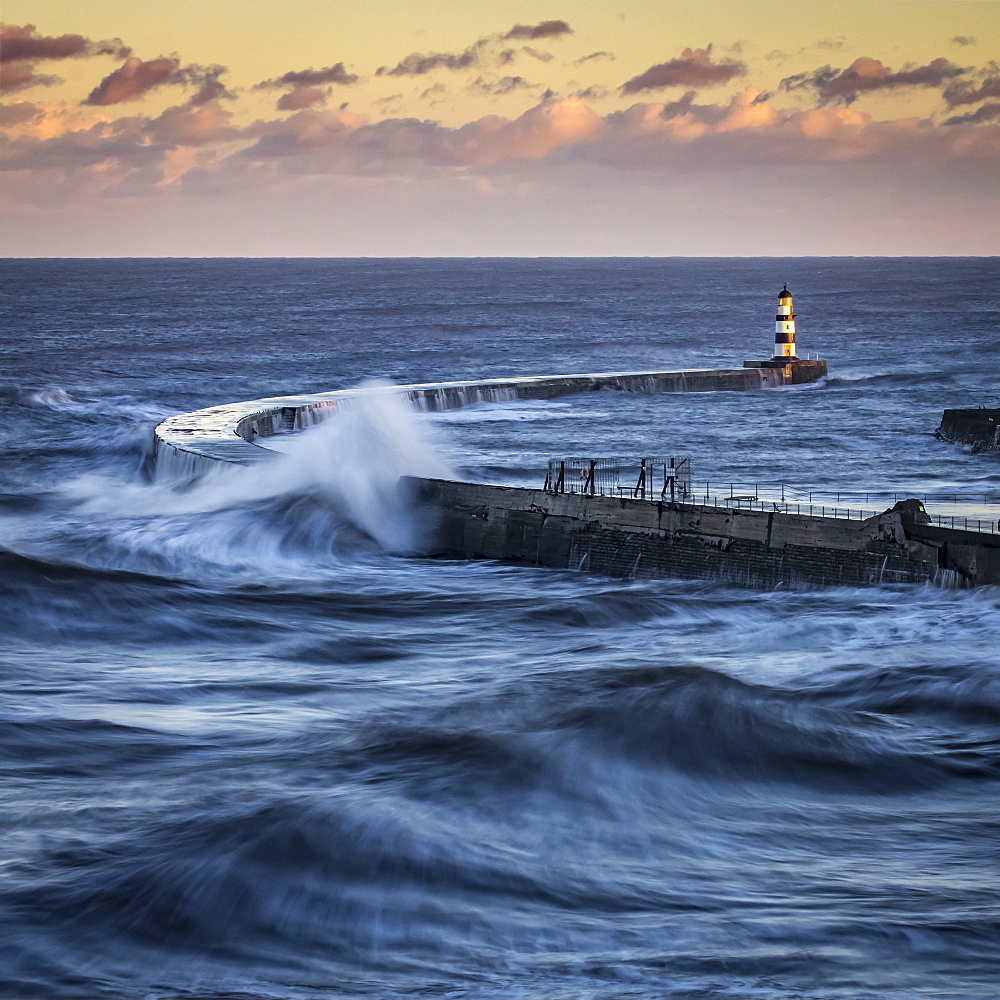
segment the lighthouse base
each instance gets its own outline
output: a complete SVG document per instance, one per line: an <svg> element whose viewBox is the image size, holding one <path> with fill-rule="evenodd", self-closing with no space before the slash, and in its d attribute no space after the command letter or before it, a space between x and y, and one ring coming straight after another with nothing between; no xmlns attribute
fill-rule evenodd
<svg viewBox="0 0 1000 1000"><path fill-rule="evenodd" d="M778 358L760 361L744 361L743 368L767 368L784 369L784 381L788 384L801 384L815 381L827 375L827 362L823 360L805 360L795 359L791 360Z"/></svg>

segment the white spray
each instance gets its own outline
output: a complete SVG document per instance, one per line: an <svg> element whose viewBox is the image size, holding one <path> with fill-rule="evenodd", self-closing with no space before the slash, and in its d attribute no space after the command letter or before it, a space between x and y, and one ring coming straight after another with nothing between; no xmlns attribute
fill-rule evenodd
<svg viewBox="0 0 1000 1000"><path fill-rule="evenodd" d="M270 461L246 466L219 464L210 472L184 489L169 481L142 484L94 474L65 485L60 492L73 505L55 519L5 520L0 544L20 553L95 567L153 572L173 577L209 579L221 570L225 579L283 579L308 577L339 564L360 531L387 553L406 553L419 549L421 518L408 492L400 489L400 476L451 478L453 472L437 452L431 423L388 385L367 383L372 392L356 394L332 418L302 433L267 441L282 448Z"/></svg>
<svg viewBox="0 0 1000 1000"><path fill-rule="evenodd" d="M390 552L412 551L416 547L418 523L408 497L397 488L402 476L449 478L453 473L437 452L430 425L399 392L388 391L388 385L370 382L365 385L377 391L356 396L334 417L291 439L278 462L252 470L261 477L260 488L265 496L281 492L319 492L336 501L354 524Z"/></svg>

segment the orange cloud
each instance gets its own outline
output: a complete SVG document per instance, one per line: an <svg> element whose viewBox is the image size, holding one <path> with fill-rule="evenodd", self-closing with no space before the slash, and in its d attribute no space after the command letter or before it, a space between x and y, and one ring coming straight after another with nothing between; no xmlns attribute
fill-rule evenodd
<svg viewBox="0 0 1000 1000"><path fill-rule="evenodd" d="M878 171L926 164L929 172L938 176L964 165L977 180L1000 156L1000 126L994 124L996 105L948 123L948 128L915 119L881 122L848 108L780 109L751 87L724 102L697 104L694 90L670 103L645 102L602 116L578 98L544 100L514 120L490 114L453 128L431 121L402 118L377 121L342 110L300 109L291 115L237 127L218 102L171 107L155 118L139 116L97 122L45 116L33 105L17 111L7 140L0 139L0 169L41 177L53 172L62 178L62 190L91 184L98 170L103 191L120 185L132 195L166 186L182 190L213 184L220 195L296 177L348 177L370 184L386 178L520 176L548 178L547 184L579 167L657 175L664 183L676 173L733 173L776 167L819 168L837 164L879 164ZM47 120L62 129L58 135L42 127Z"/></svg>

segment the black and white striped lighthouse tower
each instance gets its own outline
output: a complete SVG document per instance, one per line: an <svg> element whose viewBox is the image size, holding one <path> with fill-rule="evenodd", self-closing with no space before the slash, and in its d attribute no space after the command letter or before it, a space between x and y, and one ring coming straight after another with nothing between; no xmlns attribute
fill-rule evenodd
<svg viewBox="0 0 1000 1000"><path fill-rule="evenodd" d="M784 359L791 360L797 360L795 341L795 316L793 310L793 299L786 283L778 297L778 305L776 319L774 353L774 360Z"/></svg>
<svg viewBox="0 0 1000 1000"><path fill-rule="evenodd" d="M773 357L766 360L750 360L743 363L744 368L775 369L782 371L780 375L761 372L761 387L784 384L796 384L815 381L827 374L827 362L823 360L800 360L797 355L795 339L796 329L792 295L786 283L778 295Z"/></svg>

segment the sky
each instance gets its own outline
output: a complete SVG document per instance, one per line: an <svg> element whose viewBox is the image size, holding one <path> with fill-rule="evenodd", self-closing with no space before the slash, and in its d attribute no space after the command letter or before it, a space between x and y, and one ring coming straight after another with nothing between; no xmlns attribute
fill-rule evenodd
<svg viewBox="0 0 1000 1000"><path fill-rule="evenodd" d="M0 253L7 257L230 256L613 256L990 255L1000 254L1000 0L572 0L509 0L502 4L464 0L170 0L4 0L0 58Z"/></svg>

